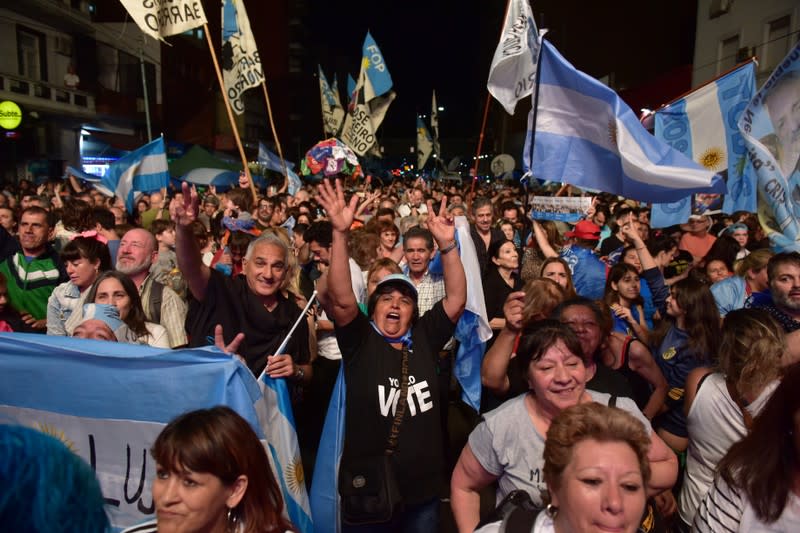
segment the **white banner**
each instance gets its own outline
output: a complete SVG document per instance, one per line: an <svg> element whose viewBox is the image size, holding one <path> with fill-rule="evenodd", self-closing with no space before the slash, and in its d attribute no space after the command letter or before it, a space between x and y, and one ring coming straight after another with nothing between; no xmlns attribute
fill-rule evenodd
<svg viewBox="0 0 800 533"><path fill-rule="evenodd" d="M246 90L257 86L265 80L258 50L251 29L246 11L242 0L224 0L222 9L223 25L222 50L221 58L223 73L223 82L231 105L237 114L242 114L245 110L244 105L243 94Z"/></svg>
<svg viewBox="0 0 800 533"><path fill-rule="evenodd" d="M207 22L201 0L120 0L135 22L143 32L157 39L168 36L182 33L203 25Z"/></svg>

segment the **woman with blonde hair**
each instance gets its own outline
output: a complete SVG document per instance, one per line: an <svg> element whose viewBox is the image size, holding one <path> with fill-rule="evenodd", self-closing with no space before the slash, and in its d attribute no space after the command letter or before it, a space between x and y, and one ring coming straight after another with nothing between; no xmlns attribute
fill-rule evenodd
<svg viewBox="0 0 800 533"><path fill-rule="evenodd" d="M754 251L735 264L735 275L712 284L711 290L717 305L720 315L724 318L726 314L734 310L752 306L765 298L769 288L768 283L767 266L774 253L768 249L759 249Z"/></svg>
<svg viewBox="0 0 800 533"><path fill-rule="evenodd" d="M526 513L525 530L534 533L568 533L590 531L598 529L631 533L636 530L641 520L646 500L645 488L650 479L650 465L647 457L650 441L644 426L634 417L621 409L591 402L567 408L554 419L548 430L543 454L544 464L542 472L547 488L548 504L544 512L536 514L514 511L502 522L495 522L478 529L477 533L491 533L510 530L506 527L513 521L515 527Z"/></svg>
<svg viewBox="0 0 800 533"><path fill-rule="evenodd" d="M712 483L717 465L729 448L747 434L753 419L773 392L781 375L785 356L786 342L782 328L767 312L759 309L742 309L731 312L724 318L717 369L699 368L690 373L686 381L685 406L689 436L685 472L678 507L684 529L688 530L700 502Z"/></svg>

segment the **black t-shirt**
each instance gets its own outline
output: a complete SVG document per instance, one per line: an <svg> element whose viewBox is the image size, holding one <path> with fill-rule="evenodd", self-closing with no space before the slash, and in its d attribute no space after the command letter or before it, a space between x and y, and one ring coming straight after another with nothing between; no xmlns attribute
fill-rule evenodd
<svg viewBox="0 0 800 533"><path fill-rule="evenodd" d="M504 318L503 309L504 304L508 296L511 292L521 290L523 285L519 277L515 274L511 275L514 283L513 287L509 286L495 267L489 266L483 280L483 285L484 297L487 314L487 318L491 320L495 318Z"/></svg>
<svg viewBox="0 0 800 533"><path fill-rule="evenodd" d="M614 234L610 235L610 236L603 240L600 246L600 255L605 257L626 244Z"/></svg>
<svg viewBox="0 0 800 533"><path fill-rule="evenodd" d="M411 504L425 502L436 497L442 481L443 447L440 418L441 409L436 362L439 352L455 331L455 324L447 317L441 301L419 319L412 329L412 345L408 368L409 382L406 414L400 426L398 442L393 459L400 490L405 502ZM336 335L345 366L346 398L345 435L342 464L347 464L348 458L382 455L387 445L387 440L394 417L395 401L399 399L402 351L394 348L373 328L366 316L359 313L348 325L336 325Z"/></svg>
<svg viewBox="0 0 800 533"><path fill-rule="evenodd" d="M257 377L266 365L266 357L275 353L302 311L293 300L288 300L278 293L278 305L272 312L268 311L257 296L249 288L243 274L232 278L212 269L204 301L200 302L191 297L186 322L186 329L190 336L190 347L209 346L208 336L213 340L215 324L222 324L225 342L229 344L240 331L246 334L238 352L244 357L250 369ZM284 352L290 354L296 364L307 364L310 360L308 341L308 323L302 319Z"/></svg>

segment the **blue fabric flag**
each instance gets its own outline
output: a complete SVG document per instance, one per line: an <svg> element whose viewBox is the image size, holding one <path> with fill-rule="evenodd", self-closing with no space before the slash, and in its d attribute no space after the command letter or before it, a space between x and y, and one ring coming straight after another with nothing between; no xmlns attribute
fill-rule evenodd
<svg viewBox="0 0 800 533"><path fill-rule="evenodd" d="M530 114L524 155L525 169L531 170L535 178L563 182L583 187L603 191L646 202L675 201L693 192L725 193L726 189L722 177L701 167L682 154L655 138L646 131L636 116L614 91L593 78L579 71L563 58L551 43L545 40L541 46L540 75L535 125L533 109ZM536 137L531 156L531 142Z"/></svg>
<svg viewBox="0 0 800 533"><path fill-rule="evenodd" d="M688 196L672 203L654 204L652 208L651 221L653 227L665 227L685 222L692 215L712 214L720 210L729 213L739 210L755 212L757 207L756 184L756 174L747 157L745 143L737 125L739 118L755 92L755 66L753 62L748 62L735 70L704 85L695 91L657 110L655 116L655 136L692 159L705 168L722 173L726 176L729 193L722 197L707 195Z"/></svg>
<svg viewBox="0 0 800 533"><path fill-rule="evenodd" d="M348 73L347 78L347 91L351 98L356 88L356 82L354 78Z"/></svg>
<svg viewBox="0 0 800 533"><path fill-rule="evenodd" d="M314 533L308 496L306 490L303 468L290 399L289 391L284 379L274 379L263 373L259 385L265 399L256 406L261 427L263 428L290 520L301 533Z"/></svg>
<svg viewBox="0 0 800 533"><path fill-rule="evenodd" d="M800 96L800 42L785 56L739 118L738 126L744 138L749 158L757 173L759 205L758 210L760 222L769 237L774 251L779 252L800 251L800 128L797 118Z"/></svg>
<svg viewBox="0 0 800 533"><path fill-rule="evenodd" d="M386 93L392 88L393 82L382 54L376 42L368 31L362 49L362 58L368 60L368 65L366 73L374 91L374 96L380 96Z"/></svg>
<svg viewBox="0 0 800 533"><path fill-rule="evenodd" d="M281 163L281 159L276 155L266 148L264 144L260 142L259 144L258 161L266 166L271 170L278 172L282 174L283 170ZM287 161L285 161L289 181L287 190L290 195L294 195L302 186L299 176L293 171L295 165Z"/></svg>
<svg viewBox="0 0 800 533"><path fill-rule="evenodd" d="M169 186L169 177L164 140L160 136L159 138L129 153L111 164L106 174L101 181L103 186L125 202L126 210L130 213L134 213L135 200L140 194L153 192Z"/></svg>
<svg viewBox="0 0 800 533"><path fill-rule="evenodd" d="M318 449L312 482L311 493L311 510L316 533L340 533L340 508L338 488L338 472L340 459L343 452L346 393L343 367L341 365L328 408Z"/></svg>
<svg viewBox="0 0 800 533"><path fill-rule="evenodd" d="M93 175L71 166L68 166L66 170L65 176L72 175L76 178L85 182L95 189L101 192L106 196L110 197L114 197L114 192L106 188L102 183L102 177Z"/></svg>
<svg viewBox="0 0 800 533"><path fill-rule="evenodd" d="M261 439L265 437L257 418L256 405L262 397L255 379L249 370L237 360L212 347L180 350L165 350L130 344L31 334L3 333L0 339L0 422L26 425L58 437L95 469L106 500L106 509L113 527L119 529L143 522L154 514L151 486L155 475L155 465L148 451L166 423L184 412L226 404L247 420Z"/></svg>

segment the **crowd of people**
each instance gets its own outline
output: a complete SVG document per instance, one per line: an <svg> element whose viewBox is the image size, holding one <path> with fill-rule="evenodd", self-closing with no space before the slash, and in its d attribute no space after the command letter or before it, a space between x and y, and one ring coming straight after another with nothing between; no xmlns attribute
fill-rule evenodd
<svg viewBox="0 0 800 533"><path fill-rule="evenodd" d="M577 224L528 219L527 191L510 182L461 186L420 180L382 184L334 180L254 198L245 177L227 192L189 187L141 196L130 214L121 202L72 180L34 187L25 181L0 193L0 331L70 336L172 349L213 345L237 354L254 375L264 372L289 384L306 478L310 482L327 406L341 367L347 388L344 445L339 472L343 532L438 531L443 497L448 497L458 531L502 531L511 514L488 521L480 496L490 490L499 509L516 494L528 495L530 530L563 533L591 530L590 525L625 531L738 531L770 523L782 531L800 530L798 408L793 391L800 381L800 253L773 253L754 213L693 216L678 227L650 228L649 207L601 193ZM196 531L288 531L294 527L281 516L282 500L261 445L233 411L219 408L182 415L165 428L151 450L159 468L153 488L157 519L132 531L171 531L190 521ZM459 346L453 335L472 291L481 291L492 333L479 370L483 389L480 410L471 420L468 435L455 435L448 416L454 406L463 407L453 370ZM468 285L456 230L456 217L466 217L483 287ZM362 479L376 474L388 497L367 501ZM294 324L299 325L281 353L276 353ZM203 486L202 497L185 487Z"/></svg>

